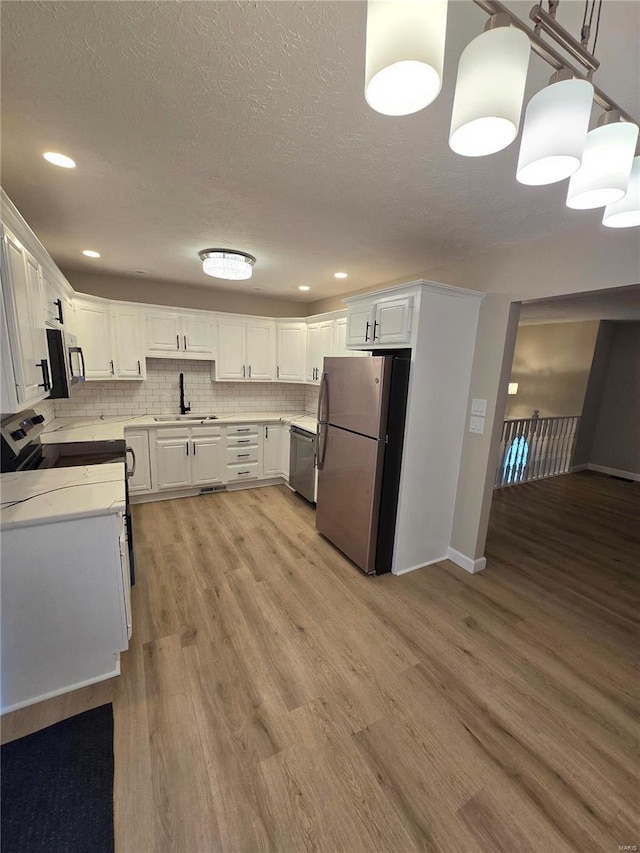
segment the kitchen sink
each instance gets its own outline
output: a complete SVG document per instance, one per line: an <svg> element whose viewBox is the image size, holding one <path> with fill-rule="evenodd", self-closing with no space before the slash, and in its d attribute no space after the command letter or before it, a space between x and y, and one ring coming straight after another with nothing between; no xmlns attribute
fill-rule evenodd
<svg viewBox="0 0 640 853"><path fill-rule="evenodd" d="M187 414L183 415L171 415L154 417L154 421L159 422L188 421L197 421L201 422L217 420L218 416L213 415L207 416Z"/></svg>

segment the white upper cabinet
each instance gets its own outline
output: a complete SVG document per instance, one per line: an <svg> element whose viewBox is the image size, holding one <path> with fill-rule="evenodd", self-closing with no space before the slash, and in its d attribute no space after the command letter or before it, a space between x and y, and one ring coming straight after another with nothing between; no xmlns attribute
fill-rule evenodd
<svg viewBox="0 0 640 853"><path fill-rule="evenodd" d="M112 332L114 340L116 375L118 379L146 379L146 367L142 320L139 309L118 304L111 309Z"/></svg>
<svg viewBox="0 0 640 853"><path fill-rule="evenodd" d="M4 316L2 334L2 412L7 413L15 412L46 398L49 392L50 375L42 293L43 286L39 265L35 259L9 230L4 228L2 243L2 295ZM6 335L4 326L6 321Z"/></svg>
<svg viewBox="0 0 640 853"><path fill-rule="evenodd" d="M146 353L151 356L170 357L180 354L180 314L159 310L146 312Z"/></svg>
<svg viewBox="0 0 640 853"><path fill-rule="evenodd" d="M324 356L332 356L334 348L334 320L325 320L309 324L307 328L307 354L306 377L308 382L319 383L323 368Z"/></svg>
<svg viewBox="0 0 640 853"><path fill-rule="evenodd" d="M115 353L112 339L111 322L109 303L100 301L82 298L76 300L75 306L76 320L76 327L78 342L83 351L85 363L85 380L110 380L116 378Z"/></svg>
<svg viewBox="0 0 640 853"><path fill-rule="evenodd" d="M146 313L146 354L151 357L199 359L211 360L215 355L213 315L208 312L183 313L159 308Z"/></svg>
<svg viewBox="0 0 640 853"><path fill-rule="evenodd" d="M78 344L82 347L85 361L85 377L87 381L120 380L140 380L146 378L145 348L140 310L135 306L86 297L80 297L75 300L75 321Z"/></svg>
<svg viewBox="0 0 640 853"><path fill-rule="evenodd" d="M244 320L233 318L220 318L218 322L218 342L216 363L212 378L218 381L272 381L275 377L275 322L266 320Z"/></svg>
<svg viewBox="0 0 640 853"><path fill-rule="evenodd" d="M303 322L277 322L277 356L276 379L282 382L297 382L301 383L305 381L305 372L307 341L307 325Z"/></svg>
<svg viewBox="0 0 640 853"><path fill-rule="evenodd" d="M394 296L364 297L348 301L346 346L367 348L407 346L411 346L412 321L414 298L413 294L403 294Z"/></svg>
<svg viewBox="0 0 640 853"><path fill-rule="evenodd" d="M66 280L52 269L44 265L41 269L42 274L43 292L46 325L52 328L58 328L66 332L75 334L75 328L74 319L75 313L73 304L72 291Z"/></svg>

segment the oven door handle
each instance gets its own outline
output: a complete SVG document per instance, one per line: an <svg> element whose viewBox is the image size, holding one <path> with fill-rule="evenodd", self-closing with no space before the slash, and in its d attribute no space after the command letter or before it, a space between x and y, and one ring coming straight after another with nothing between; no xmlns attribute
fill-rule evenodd
<svg viewBox="0 0 640 853"><path fill-rule="evenodd" d="M136 457L134 449L128 445L126 447L126 453L130 453L132 458L132 467L130 471L127 467L126 479L131 479L135 475L136 467Z"/></svg>

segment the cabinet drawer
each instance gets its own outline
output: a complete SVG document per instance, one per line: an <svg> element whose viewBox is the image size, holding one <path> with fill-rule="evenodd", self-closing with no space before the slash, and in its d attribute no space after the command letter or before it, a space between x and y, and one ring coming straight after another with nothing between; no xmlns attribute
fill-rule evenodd
<svg viewBox="0 0 640 853"><path fill-rule="evenodd" d="M232 447L257 446L260 438L255 433L254 435L249 435L227 436L226 441L226 447Z"/></svg>
<svg viewBox="0 0 640 853"><path fill-rule="evenodd" d="M228 438L235 436L244 436L251 435L258 436L258 425L240 424L238 425L231 425L226 427L226 434Z"/></svg>
<svg viewBox="0 0 640 853"><path fill-rule="evenodd" d="M248 445L243 445L236 447L226 447L226 460L227 464L242 464L245 462L258 462L259 458L258 456L259 448L257 444L252 444Z"/></svg>
<svg viewBox="0 0 640 853"><path fill-rule="evenodd" d="M259 478L259 463L256 461L240 464L228 464L226 475L227 482L255 479Z"/></svg>

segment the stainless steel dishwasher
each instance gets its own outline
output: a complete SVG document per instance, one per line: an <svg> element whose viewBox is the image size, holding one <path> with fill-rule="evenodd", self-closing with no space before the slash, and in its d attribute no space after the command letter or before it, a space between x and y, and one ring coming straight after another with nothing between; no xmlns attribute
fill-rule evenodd
<svg viewBox="0 0 640 853"><path fill-rule="evenodd" d="M315 479L316 435L292 424L290 432L291 439L290 444L290 461L289 486L310 502L315 502Z"/></svg>

